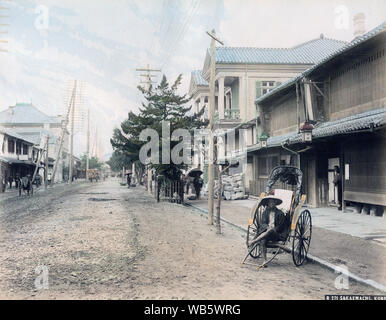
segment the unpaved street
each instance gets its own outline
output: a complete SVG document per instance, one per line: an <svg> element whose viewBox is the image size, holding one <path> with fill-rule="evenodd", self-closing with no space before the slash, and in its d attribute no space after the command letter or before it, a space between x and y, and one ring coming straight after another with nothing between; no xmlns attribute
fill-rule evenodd
<svg viewBox="0 0 386 320"><path fill-rule="evenodd" d="M0 297L11 299L310 299L324 299L324 294L380 294L376 290L351 282L348 290L336 290L334 284L337 275L317 265L309 263L296 269L289 254L281 254L268 268L257 271L254 267L240 265L246 253L244 233L237 229L223 224L223 235L216 235L214 228L207 225L206 218L193 209L169 203L156 203L142 187L128 189L120 185L116 179L103 182L60 187L28 197L5 200L0 203ZM48 267L48 288L36 288L35 283L40 271L34 271L39 266Z"/></svg>

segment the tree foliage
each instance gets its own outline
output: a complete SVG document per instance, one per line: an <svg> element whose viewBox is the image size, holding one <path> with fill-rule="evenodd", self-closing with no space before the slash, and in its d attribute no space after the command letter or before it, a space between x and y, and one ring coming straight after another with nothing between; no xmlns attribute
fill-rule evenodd
<svg viewBox="0 0 386 320"><path fill-rule="evenodd" d="M97 157L92 157L90 158L89 159L89 169L99 169L102 167L103 163L102 161L101 163ZM86 169L87 153L84 153L81 157L81 167L84 171Z"/></svg>
<svg viewBox="0 0 386 320"><path fill-rule="evenodd" d="M121 171L123 167L128 168L132 167L131 166L132 160L128 154L119 150L115 150L112 154L110 158L107 162L107 164L111 166L110 167L112 171L117 172Z"/></svg>
<svg viewBox="0 0 386 320"><path fill-rule="evenodd" d="M125 153L130 157L132 161L138 161L140 148L147 142L139 140L140 133L144 130L150 128L156 130L159 136L160 157L161 153L162 139L170 139L170 137L162 137L162 121L168 121L170 125L170 131L171 133L177 129L187 129L192 133L193 129L205 127L208 123L200 119L205 109L200 112L195 114L190 112L191 108L185 105L190 99L185 95L178 95L177 90L181 82L182 77L180 74L173 84L169 84L165 76L163 76L162 81L155 87L150 86L148 90L138 85L138 88L144 96L145 100L140 109L138 114L129 111L128 118L121 123L121 129L115 128L111 142L114 149ZM162 164L161 158L158 165L153 163L149 165L155 169L157 173L164 176L169 179L178 179L181 173L181 169L185 168L187 164ZM180 141L170 141L170 151L176 145Z"/></svg>

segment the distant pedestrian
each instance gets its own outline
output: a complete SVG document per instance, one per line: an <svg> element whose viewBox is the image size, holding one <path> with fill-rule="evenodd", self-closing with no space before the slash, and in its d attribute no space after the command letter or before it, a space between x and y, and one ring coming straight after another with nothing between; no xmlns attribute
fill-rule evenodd
<svg viewBox="0 0 386 320"><path fill-rule="evenodd" d="M198 176L196 176L193 181L193 185L195 190L196 195L196 199L198 200L200 199L200 195L201 189L203 185L203 180Z"/></svg>
<svg viewBox="0 0 386 320"><path fill-rule="evenodd" d="M128 188L130 188L131 182L131 173L128 173L127 176L127 184Z"/></svg>
<svg viewBox="0 0 386 320"><path fill-rule="evenodd" d="M5 178L4 180L3 176L0 175L0 190L1 192L5 192Z"/></svg>
<svg viewBox="0 0 386 320"><path fill-rule="evenodd" d="M335 167L334 165L334 178L333 182L336 187L337 187L338 195L338 201L339 205L338 210L342 210L342 180L340 172L340 167L336 165Z"/></svg>

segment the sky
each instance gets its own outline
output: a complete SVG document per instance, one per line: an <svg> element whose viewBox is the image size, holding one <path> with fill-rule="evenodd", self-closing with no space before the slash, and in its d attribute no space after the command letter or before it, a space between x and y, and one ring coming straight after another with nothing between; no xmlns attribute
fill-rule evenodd
<svg viewBox="0 0 386 320"><path fill-rule="evenodd" d="M0 0L0 24L7 24L0 27L0 40L0 112L17 102L31 102L42 111L49 115L63 114L68 100L70 80L78 79L83 85L84 99L79 108L85 113L90 108L91 122L91 132L93 137L98 127L98 139L103 153L107 155L113 151L109 142L113 131L126 118L129 111L137 111L143 99L137 87L141 80L140 73L135 69L148 66L162 70L154 80L159 81L164 73L171 82L181 73L183 77L180 94L188 93L191 70L202 69L205 56L210 40L206 32L214 29L225 46L252 47L289 47L319 37L322 32L326 37L347 41L353 40L353 16L362 11L365 15L367 32L386 20L386 1L382 0ZM76 130L74 152L78 156L86 150L86 124Z"/></svg>

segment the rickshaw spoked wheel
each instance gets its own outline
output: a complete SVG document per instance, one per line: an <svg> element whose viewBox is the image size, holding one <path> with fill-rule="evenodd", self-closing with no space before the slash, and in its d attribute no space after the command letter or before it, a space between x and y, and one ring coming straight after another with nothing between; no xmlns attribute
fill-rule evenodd
<svg viewBox="0 0 386 320"><path fill-rule="evenodd" d="M311 240L312 228L311 214L310 214L309 210L304 210L300 215L296 224L296 225L293 237L292 250L292 255L293 261L296 266L301 266L306 259L310 244Z"/></svg>
<svg viewBox="0 0 386 320"><path fill-rule="evenodd" d="M248 245L249 241L253 240L256 237L257 233L257 229L255 225L253 223L252 225L248 225L247 234L247 246L248 250L251 250L250 246L249 248ZM255 245L253 250L249 253L251 257L255 259L259 257L260 257L260 245Z"/></svg>

